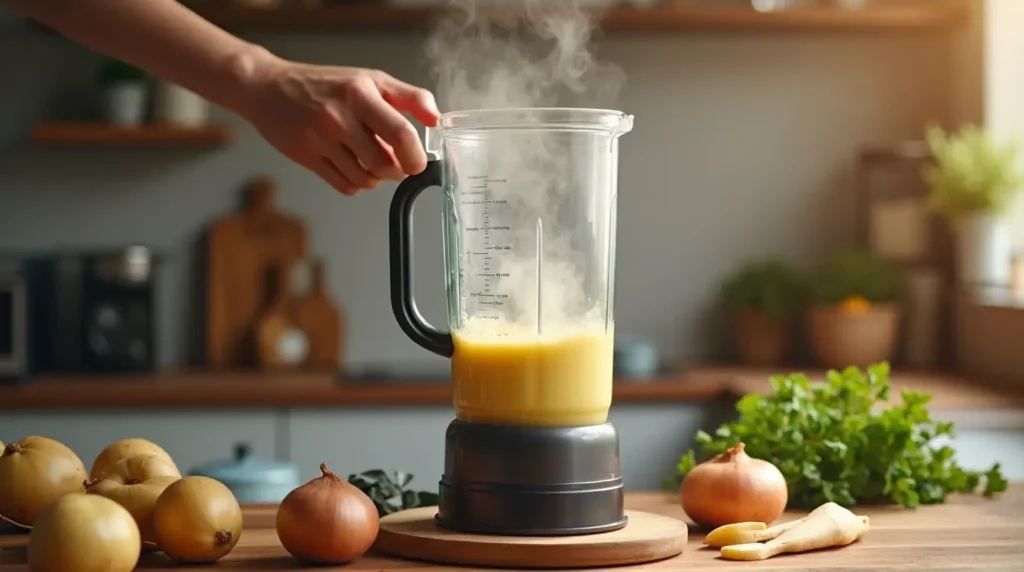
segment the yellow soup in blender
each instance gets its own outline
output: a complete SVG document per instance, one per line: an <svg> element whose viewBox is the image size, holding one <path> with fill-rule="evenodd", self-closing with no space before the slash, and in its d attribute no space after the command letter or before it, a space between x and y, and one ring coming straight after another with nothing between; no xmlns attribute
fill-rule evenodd
<svg viewBox="0 0 1024 572"><path fill-rule="evenodd" d="M606 422L612 399L614 332L602 326L595 329L547 335L504 333L500 336L474 332L453 332L455 352L451 360L457 418L464 422L545 426L595 425Z"/></svg>

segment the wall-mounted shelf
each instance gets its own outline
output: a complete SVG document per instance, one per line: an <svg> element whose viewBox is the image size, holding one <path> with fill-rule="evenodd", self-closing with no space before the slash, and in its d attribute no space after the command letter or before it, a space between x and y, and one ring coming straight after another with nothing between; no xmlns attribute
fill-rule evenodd
<svg viewBox="0 0 1024 572"><path fill-rule="evenodd" d="M452 406L452 387L446 380L405 380L345 379L330 373L303 372L289 373L188 371L138 375L68 374L41 377L13 385L0 384L0 411L55 410L300 408L391 407ZM690 368L676 373L667 373L652 379L616 379L613 391L615 404L657 404L702 402L717 399L734 400L744 395L770 391L770 375L786 369L771 370L731 366ZM969 411L1024 410L1024 388L1004 385L985 380L938 373L898 371L891 376L895 396L903 388L927 392L933 396L932 410L965 410ZM824 371L795 367L816 381L824 378Z"/></svg>
<svg viewBox="0 0 1024 572"><path fill-rule="evenodd" d="M750 9L737 9L676 5L669 4L651 7L618 7L595 12L602 30L613 31L762 30L797 31L920 30L952 28L966 20L966 13L951 6L922 3L918 6L907 5L856 9L824 8L804 8L771 12L760 12ZM439 8L403 8L374 4L352 4L315 8L292 7L263 9L213 5L192 7L195 11L217 25L236 32L263 32L294 33L337 30L369 31L380 30L424 30L447 12Z"/></svg>
<svg viewBox="0 0 1024 572"><path fill-rule="evenodd" d="M135 127L123 127L101 123L48 123L35 126L30 138L36 144L83 145L138 144L158 146L218 146L226 144L231 138L231 131L225 126L216 124L193 127L154 124Z"/></svg>
<svg viewBox="0 0 1024 572"><path fill-rule="evenodd" d="M0 386L0 410L38 409L243 408L398 406L452 406L452 386L445 380L348 380L332 374L315 372L273 373L254 371L187 371L135 375L72 374L35 378L16 385ZM691 379L685 374L670 374L651 380L617 380L614 392L616 402L643 403L689 402L713 399L727 393L720 379Z"/></svg>

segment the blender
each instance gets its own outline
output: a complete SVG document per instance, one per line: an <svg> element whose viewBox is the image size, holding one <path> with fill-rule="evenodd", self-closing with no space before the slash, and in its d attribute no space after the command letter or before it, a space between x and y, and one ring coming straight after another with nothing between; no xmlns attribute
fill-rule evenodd
<svg viewBox="0 0 1024 572"><path fill-rule="evenodd" d="M391 302L395 316L404 333L425 349L450 359L455 418L447 428L436 525L453 532L523 536L564 536L613 531L626 526L617 432L608 420L613 381L615 242L619 137L631 131L634 117L614 110L565 108L524 108L450 112L441 116L437 127L426 129L425 148L432 158L423 172L407 178L397 187L390 209ZM419 194L435 185L443 191L443 245L448 316L447 331L427 323L416 307L412 276L412 208Z"/></svg>

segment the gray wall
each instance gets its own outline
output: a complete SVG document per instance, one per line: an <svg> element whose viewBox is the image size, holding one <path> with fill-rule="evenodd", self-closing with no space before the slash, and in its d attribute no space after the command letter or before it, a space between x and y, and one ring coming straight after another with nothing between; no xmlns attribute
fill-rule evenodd
<svg viewBox="0 0 1024 572"><path fill-rule="evenodd" d="M629 80L617 106L636 115L636 127L621 143L617 332L651 336L669 361L711 359L723 352L722 333L710 316L721 278L745 258L776 253L801 262L812 262L831 246L852 237L852 160L858 145L917 136L924 122L949 115L948 45L941 35L693 34L612 36L599 45L602 56L623 65ZM192 246L206 222L236 207L240 186L252 175L269 174L280 184L279 205L307 220L315 249L328 259L330 284L347 318L346 357L351 368L379 365L443 374L447 366L407 340L392 319L387 292L386 211L393 184L354 199L336 195L316 178L288 162L233 117L218 115L237 129L237 142L228 149L206 153L103 149L52 150L26 147L23 140L34 121L87 108L94 55L61 39L30 36L8 25L0 30L0 174L0 250L114 245L143 240L171 254L162 282L160 360L169 365L188 360ZM430 85L418 65L421 38L410 34L360 36L253 37L282 56L313 62L379 67L410 81ZM433 192L417 211L419 301L428 319L444 320L437 192Z"/></svg>

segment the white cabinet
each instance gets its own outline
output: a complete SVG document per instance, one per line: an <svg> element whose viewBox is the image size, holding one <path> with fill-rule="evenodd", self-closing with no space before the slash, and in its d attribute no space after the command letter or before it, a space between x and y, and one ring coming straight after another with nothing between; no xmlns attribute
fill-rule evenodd
<svg viewBox="0 0 1024 572"><path fill-rule="evenodd" d="M290 458L298 463L303 480L319 475L318 466L324 461L336 472L345 474L378 468L389 471L400 470L414 474L414 489L433 490L443 470L445 429L454 416L450 405L436 408L296 410L291 412L288 446ZM696 404L619 405L612 409L611 420L619 431L621 470L628 490L659 489L664 475L673 469L681 452L691 445L694 434L707 420L709 408Z"/></svg>
<svg viewBox="0 0 1024 572"><path fill-rule="evenodd" d="M125 412L121 411L97 412L58 412L0 413L0 441L9 442L30 435L46 436L61 441L77 453L88 467L105 446L117 440L130 437L149 439L165 448L172 456L183 473L199 464L231 457L234 443L245 442L250 444L254 455L271 458L276 455L276 442L275 412L196 411L192 412L160 411Z"/></svg>

